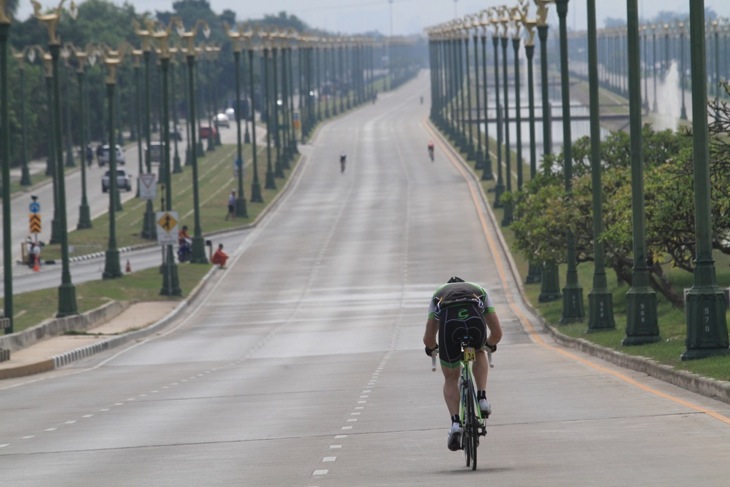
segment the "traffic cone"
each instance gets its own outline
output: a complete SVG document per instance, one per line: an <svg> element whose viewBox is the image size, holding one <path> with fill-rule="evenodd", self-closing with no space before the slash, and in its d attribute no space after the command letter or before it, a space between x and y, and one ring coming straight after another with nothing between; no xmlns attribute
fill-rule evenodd
<svg viewBox="0 0 730 487"><path fill-rule="evenodd" d="M129 260L127 260L125 270L125 272L130 273L132 272L131 265Z"/></svg>
<svg viewBox="0 0 730 487"><path fill-rule="evenodd" d="M40 271L39 260L36 256L34 260L34 265L33 270L34 272L38 272Z"/></svg>

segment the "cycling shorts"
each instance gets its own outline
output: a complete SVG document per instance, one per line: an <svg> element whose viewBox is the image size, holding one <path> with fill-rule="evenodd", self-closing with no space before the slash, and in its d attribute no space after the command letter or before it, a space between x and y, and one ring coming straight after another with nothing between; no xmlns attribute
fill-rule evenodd
<svg viewBox="0 0 730 487"><path fill-rule="evenodd" d="M470 302L452 304L442 310L439 319L439 357L441 362L445 367L454 368L458 366L462 358L461 344L465 336L467 340L468 345L478 350L484 349L487 337L487 328L481 309L476 303Z"/></svg>

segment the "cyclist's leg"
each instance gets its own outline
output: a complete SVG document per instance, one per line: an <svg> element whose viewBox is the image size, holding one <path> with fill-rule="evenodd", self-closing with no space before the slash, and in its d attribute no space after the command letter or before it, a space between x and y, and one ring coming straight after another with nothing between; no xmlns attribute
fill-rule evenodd
<svg viewBox="0 0 730 487"><path fill-rule="evenodd" d="M459 408L460 396L459 385L460 367L451 368L446 366L442 363L442 371L445 379L443 389L444 398L449 412L452 417L459 414Z"/></svg>
<svg viewBox="0 0 730 487"><path fill-rule="evenodd" d="M476 389L481 391L486 390L487 381L489 368L488 364L486 351L480 349L476 354L475 360L473 364L473 370L476 388Z"/></svg>

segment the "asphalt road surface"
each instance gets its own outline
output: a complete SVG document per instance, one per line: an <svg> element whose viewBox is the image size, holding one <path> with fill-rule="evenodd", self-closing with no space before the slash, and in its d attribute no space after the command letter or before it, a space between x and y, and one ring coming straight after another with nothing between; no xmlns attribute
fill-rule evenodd
<svg viewBox="0 0 730 487"><path fill-rule="evenodd" d="M501 247L498 231L474 183L426 124L428 84L425 74L399 90L325 125L313 140L287 194L262 224L241 237L228 271L219 275L184 319L161 335L42 376L0 382L0 483L10 486L408 486L482 485L505 486L726 486L730 475L730 407L552 344L519 296L519 284ZM454 274L484 284L491 293L505 330L487 388L494 410L479 451L479 470L466 470L462 454L445 448L449 417L441 395L442 375L432 372L421 343L428 301L435 288ZM436 139L436 161L428 160L427 140ZM347 152L347 170L340 174L338 155Z"/></svg>

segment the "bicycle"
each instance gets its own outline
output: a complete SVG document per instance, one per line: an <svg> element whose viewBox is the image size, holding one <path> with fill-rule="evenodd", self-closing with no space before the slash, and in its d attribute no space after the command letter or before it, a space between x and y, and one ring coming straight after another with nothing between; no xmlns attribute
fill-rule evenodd
<svg viewBox="0 0 730 487"><path fill-rule="evenodd" d="M459 416L462 427L461 442L461 448L464 452L466 466L476 471L477 465L477 449L479 445L479 437L487 435L486 424L486 418L483 417L479 406L472 367L476 356L476 351L474 347L469 346L471 339L467 336L462 338L462 348L461 375L459 381L460 393ZM436 371L436 357L438 353L438 347L432 354L432 371ZM491 351L487 350L488 366L493 369L492 355Z"/></svg>

